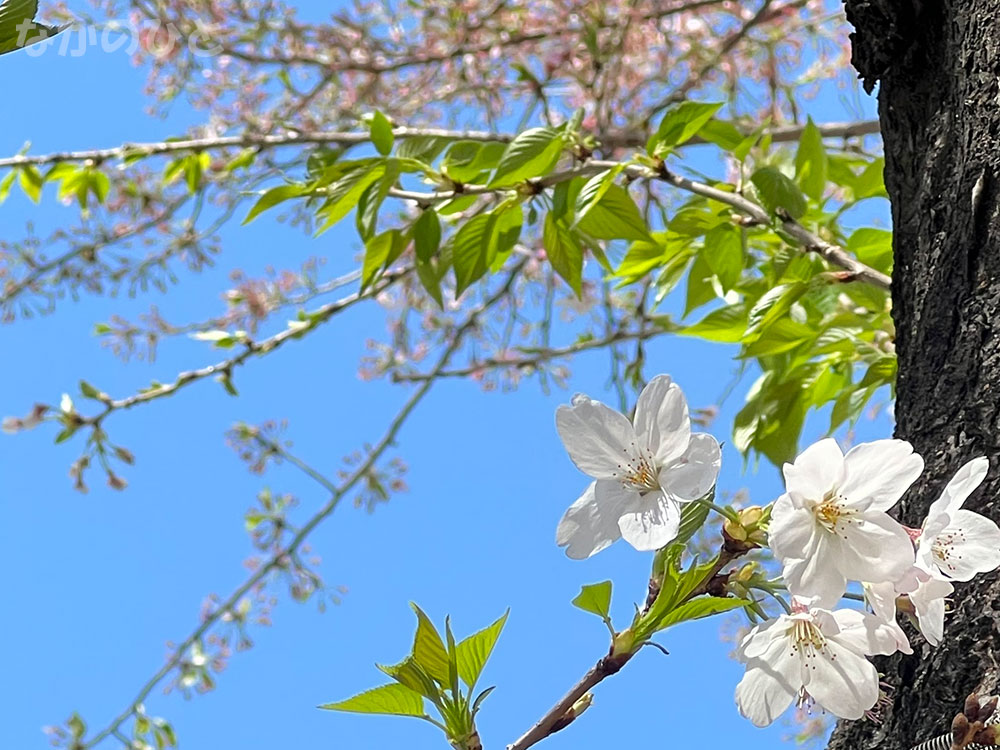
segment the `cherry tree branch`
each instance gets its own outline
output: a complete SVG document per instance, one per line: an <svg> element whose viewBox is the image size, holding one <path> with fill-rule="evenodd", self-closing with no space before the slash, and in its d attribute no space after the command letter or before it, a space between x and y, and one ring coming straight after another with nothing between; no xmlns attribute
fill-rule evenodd
<svg viewBox="0 0 1000 750"><path fill-rule="evenodd" d="M613 648L608 654L597 661L571 689L526 732L514 742L507 746L507 750L525 750L566 726L564 719L573 716L569 712L577 701L584 697L590 690L604 680L620 671L636 652L627 652L615 655ZM716 563L703 580L683 601L688 601L709 592L724 567L743 554L747 550L735 551L724 545Z"/></svg>
<svg viewBox="0 0 1000 750"><path fill-rule="evenodd" d="M235 148L256 148L261 150L288 146L315 145L331 145L350 146L371 142L369 131L314 131L268 135L250 134L197 138L169 141L124 143L114 147L57 152L35 155L19 155L0 158L0 168L39 166L69 162L101 162L129 157L148 157L188 152L197 152ZM401 126L393 129L395 138L420 137L438 137L456 140L470 140L484 142L510 142L517 134L475 130L456 130ZM834 122L816 126L825 138L847 138L879 133L879 123L876 119L851 122ZM644 131L620 131L610 133L599 138L605 146L612 148L643 147L649 135ZM805 126L787 126L771 129L769 133L773 142L791 142L799 139ZM707 142L695 136L686 145L698 145Z"/></svg>
<svg viewBox="0 0 1000 750"><path fill-rule="evenodd" d="M461 368L447 369L437 374L438 378L465 377L493 369L534 367L544 362L564 357L570 357L586 351L603 348L620 342L651 339L669 332L665 327L655 327L632 331L620 330L604 337L590 339L562 347L537 350L524 349L525 355L518 357L490 357ZM412 374L404 373L395 373L391 376L394 382L421 382L429 376L423 373Z"/></svg>
<svg viewBox="0 0 1000 750"><path fill-rule="evenodd" d="M272 453L284 459L321 485L331 495L327 501L295 534L285 545L258 568L183 641L178 645L169 659L140 689L127 708L88 740L78 744L78 750L91 750L110 736L119 737L121 726L133 716L152 692L182 661L187 651L227 614L235 611L240 601L273 570L280 568L284 560L296 554L314 530L334 512L341 501L368 474L395 440L406 420L429 391L436 379L435 375L443 371L466 337L476 326L481 316L509 293L523 266L523 261L512 268L504 284L468 314L464 322L453 330L451 338L425 381L418 386L389 424L381 439L370 448L364 461L338 483L326 478L323 474L289 452L282 445L257 434L256 438Z"/></svg>
<svg viewBox="0 0 1000 750"><path fill-rule="evenodd" d="M776 217L781 228L798 242L804 251L815 252L832 264L848 272L843 281L863 281L886 290L890 289L890 277L864 264L838 245L828 242L801 224L782 209L777 210L774 217L761 205L734 191L723 190L676 174L664 164L657 169L643 165L605 160L589 160L579 166L527 182L532 190L540 191L576 177L589 177L614 168L621 168L631 179L659 180L685 191L706 197L729 206L743 215L748 226L773 226ZM483 185L463 185L460 189L429 192L423 192L395 189L388 193L397 198L415 201L418 205L427 206L463 195L480 195L504 193L512 188Z"/></svg>
<svg viewBox="0 0 1000 750"><path fill-rule="evenodd" d="M173 382L119 399L107 399L104 403L105 408L96 415L81 418L80 426L99 427L110 414L172 395L178 391L194 383L216 375L230 376L234 369L246 363L250 358L270 353L293 338L300 338L358 302L377 296L408 273L409 269L386 272L376 285L364 292L357 292L322 306L311 313L301 326L290 327L270 337L257 341L247 339L244 343L244 349L238 354L214 364L197 369L179 373Z"/></svg>

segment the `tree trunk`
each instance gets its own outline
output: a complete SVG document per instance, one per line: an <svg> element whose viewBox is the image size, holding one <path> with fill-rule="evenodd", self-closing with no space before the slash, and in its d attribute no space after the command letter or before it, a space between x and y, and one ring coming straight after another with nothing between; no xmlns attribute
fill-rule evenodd
<svg viewBox="0 0 1000 750"><path fill-rule="evenodd" d="M853 24L853 62L870 92L878 82L881 125L886 158L885 182L891 200L894 235L893 312L899 369L896 406L897 436L910 441L927 462L924 475L899 506L901 521L917 527L948 478L968 459L983 454L991 459L990 475L966 506L1000 522L1000 237L1000 0L846 0L848 20ZM996 691L1000 672L1000 582L995 572L956 587L942 645L932 649L917 635L912 636L915 653L876 661L892 690L882 723L841 721L829 745L836 750L903 750L948 730L967 693Z"/></svg>

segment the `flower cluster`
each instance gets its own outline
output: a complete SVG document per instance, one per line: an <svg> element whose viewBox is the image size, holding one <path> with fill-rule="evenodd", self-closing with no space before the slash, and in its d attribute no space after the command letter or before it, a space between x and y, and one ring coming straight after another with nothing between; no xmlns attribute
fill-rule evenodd
<svg viewBox="0 0 1000 750"><path fill-rule="evenodd" d="M953 584L1000 567L1000 528L992 521L961 506L986 478L990 462L981 456L962 466L932 505L920 530L902 526L888 513L921 474L925 463L906 440L888 439L859 444L845 454L832 437L813 444L783 468L785 491L768 510L754 509L757 526L769 517L766 544L781 567L781 578L765 582L769 591L788 590L786 613L756 625L740 644L739 657L747 669L734 694L740 712L758 726L768 725L795 702L814 704L842 719L858 719L873 709L879 698L879 676L869 657L913 650L896 617L900 612L910 617L930 646L939 644L944 633L945 598L953 593ZM556 426L574 464L594 480L560 520L555 538L572 559L587 558L622 538L641 551L659 550L677 538L683 504L708 497L715 487L721 464L720 444L708 434L693 433L685 396L667 375L655 377L640 394L633 420L581 394L557 411ZM866 609L842 607L844 597L864 599ZM742 528L739 514L731 510L727 527ZM755 531L752 547L765 545L762 531Z"/></svg>

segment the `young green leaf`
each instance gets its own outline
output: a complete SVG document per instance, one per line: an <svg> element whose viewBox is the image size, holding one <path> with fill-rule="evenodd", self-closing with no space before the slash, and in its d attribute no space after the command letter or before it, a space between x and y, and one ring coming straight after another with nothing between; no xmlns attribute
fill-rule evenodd
<svg viewBox="0 0 1000 750"><path fill-rule="evenodd" d="M610 605L612 593L612 582L608 580L599 583L582 586L580 593L572 600L572 604L583 611L595 614L607 621L610 617Z"/></svg>
<svg viewBox="0 0 1000 750"><path fill-rule="evenodd" d="M18 173L18 180L24 194L37 204L40 201L44 180L37 168L32 165L27 165L19 168Z"/></svg>
<svg viewBox="0 0 1000 750"><path fill-rule="evenodd" d="M428 261L434 257L440 245L441 235L441 229L439 217L433 208L427 208L421 214L413 226L413 234L416 257L422 261Z"/></svg>
<svg viewBox="0 0 1000 750"><path fill-rule="evenodd" d="M409 656L397 665L376 665L380 670L401 684L430 699L437 701L441 692L434 680L423 667L419 665L413 657Z"/></svg>
<svg viewBox="0 0 1000 750"><path fill-rule="evenodd" d="M548 259L556 273L565 280L578 297L582 294L583 251L568 228L549 211L544 219L543 243Z"/></svg>
<svg viewBox="0 0 1000 750"><path fill-rule="evenodd" d="M505 614L489 626L470 636L457 644L457 666L460 677L471 690L476 683L497 642L509 614L509 609Z"/></svg>
<svg viewBox="0 0 1000 750"><path fill-rule="evenodd" d="M706 103L686 101L670 109L665 113L655 134L647 141L647 152L654 156L661 156L698 134L701 129L722 106L722 103Z"/></svg>
<svg viewBox="0 0 1000 750"><path fill-rule="evenodd" d="M547 127L531 128L518 135L505 149L493 177L489 182L489 186L512 185L548 173L559 159L563 146L562 134L556 129Z"/></svg>
<svg viewBox="0 0 1000 750"><path fill-rule="evenodd" d="M459 141L451 144L441 162L441 171L450 178L462 182L468 182L476 180L482 175L496 166L505 150L505 144L497 142L484 143L473 141ZM476 196L466 196L474 200Z"/></svg>
<svg viewBox="0 0 1000 750"><path fill-rule="evenodd" d="M665 614L659 620L657 624L657 630L662 630L679 623L702 618L746 606L750 603L746 600L736 598L707 596L695 598L678 606Z"/></svg>
<svg viewBox="0 0 1000 750"><path fill-rule="evenodd" d="M333 226L351 211L358 203L362 195L369 186L382 178L386 171L386 164L380 164L369 168L358 168L350 170L326 189L326 200L317 213L317 218L324 221L316 232L317 236L323 233Z"/></svg>
<svg viewBox="0 0 1000 750"><path fill-rule="evenodd" d="M700 321L678 331L678 334L696 337L711 341L726 343L739 343L744 336L747 326L747 309L743 303L733 305L727 305L711 311Z"/></svg>
<svg viewBox="0 0 1000 750"><path fill-rule="evenodd" d="M390 155L394 141L393 129L391 124L384 114L377 110L372 114L369 124L370 131L373 144L380 154L385 156Z"/></svg>
<svg viewBox="0 0 1000 750"><path fill-rule="evenodd" d="M702 254L708 266L718 279L724 291L732 289L739 281L742 275L744 264L743 244L741 230L735 226L727 223L719 225L706 234Z"/></svg>
<svg viewBox="0 0 1000 750"><path fill-rule="evenodd" d="M817 201L821 199L827 182L827 157L821 133L810 117L800 137L795 159L796 179L805 194Z"/></svg>
<svg viewBox="0 0 1000 750"><path fill-rule="evenodd" d="M423 697L417 692L399 683L391 683L361 693L345 700L319 705L320 709L349 712L421 717L425 715Z"/></svg>
<svg viewBox="0 0 1000 750"><path fill-rule="evenodd" d="M806 213L807 205L804 197L795 182L775 167L761 167L751 177L751 181L757 189L766 208L772 213L779 208L784 209L794 219L800 218Z"/></svg>
<svg viewBox="0 0 1000 750"><path fill-rule="evenodd" d="M646 224L637 206L625 188L612 183L603 186L599 199L595 201L590 200L585 187L577 198L577 227L583 232L596 239L611 240L615 239L638 240L651 240Z"/></svg>
<svg viewBox="0 0 1000 750"><path fill-rule="evenodd" d="M285 201L302 195L305 188L301 185L289 184L291 185L283 185L272 188L264 192L251 209L243 222L244 226L254 220L258 215L271 208Z"/></svg>
<svg viewBox="0 0 1000 750"><path fill-rule="evenodd" d="M414 640L412 651L413 658L429 675L442 684L447 684L449 676L449 660L447 651L438 632L429 618L414 602L409 603L418 618L418 625Z"/></svg>
<svg viewBox="0 0 1000 750"><path fill-rule="evenodd" d="M361 287L362 291L368 288L388 262L394 245L399 234L398 230L392 229L375 236L368 240L365 245L365 252L362 269Z"/></svg>

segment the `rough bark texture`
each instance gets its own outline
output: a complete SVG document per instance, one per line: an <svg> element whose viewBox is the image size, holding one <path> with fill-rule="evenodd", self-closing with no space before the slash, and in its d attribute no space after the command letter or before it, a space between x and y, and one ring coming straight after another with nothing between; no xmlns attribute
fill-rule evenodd
<svg viewBox="0 0 1000 750"><path fill-rule="evenodd" d="M900 505L901 520L916 527L949 476L969 457L987 454L993 466L985 484L966 506L1000 520L1000 311L1000 0L845 0L849 20L854 26L853 61L869 90L878 82L880 114L886 157L885 179L892 205L895 263L892 289L899 369L896 411L898 437L910 440L927 461L924 477ZM935 650L914 635L915 655L882 660L878 666L895 689L881 726L865 721L840 723L829 746L836 750L903 750L946 731L968 692L995 692L1000 681L1000 580L995 573L955 587L954 610L946 619L945 643Z"/></svg>

